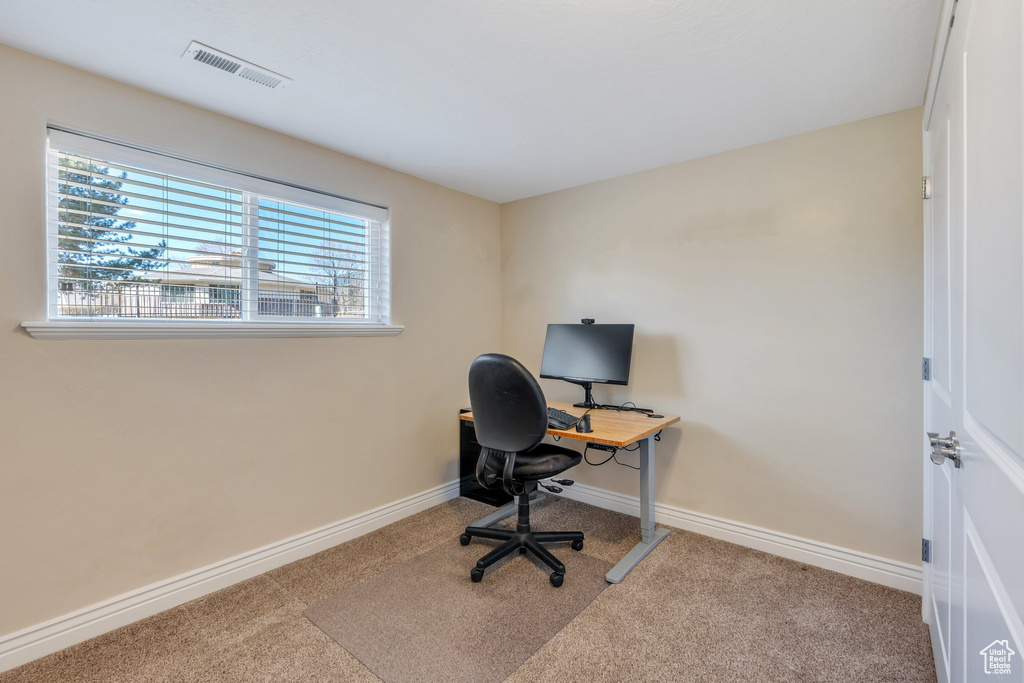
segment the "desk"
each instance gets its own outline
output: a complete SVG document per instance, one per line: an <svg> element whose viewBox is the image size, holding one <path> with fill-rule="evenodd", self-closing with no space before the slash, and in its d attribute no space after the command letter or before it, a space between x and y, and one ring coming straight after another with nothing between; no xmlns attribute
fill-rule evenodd
<svg viewBox="0 0 1024 683"><path fill-rule="evenodd" d="M606 580L612 583L618 583L655 547L670 534L669 529L655 528L654 511L654 458L655 446L654 435L666 427L680 421L678 416L665 415L661 418L649 418L644 414L631 411L622 411L595 409L590 411L592 432L588 433L577 433L574 427L568 430L548 429L546 434L572 440L605 444L622 448L635 443L639 443L640 471L640 523L642 540L623 557L606 575ZM489 526L516 513L517 503L513 502L469 526ZM549 402L549 406L580 417L586 410L568 403ZM462 413L459 419L473 421L472 413Z"/></svg>

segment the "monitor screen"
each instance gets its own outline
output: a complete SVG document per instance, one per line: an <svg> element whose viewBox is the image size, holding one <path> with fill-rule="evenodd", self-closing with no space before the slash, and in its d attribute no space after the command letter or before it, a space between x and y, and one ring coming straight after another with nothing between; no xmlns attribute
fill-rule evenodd
<svg viewBox="0 0 1024 683"><path fill-rule="evenodd" d="M582 381L626 385L628 381L634 330L634 324L548 324L540 376L544 378Z"/></svg>

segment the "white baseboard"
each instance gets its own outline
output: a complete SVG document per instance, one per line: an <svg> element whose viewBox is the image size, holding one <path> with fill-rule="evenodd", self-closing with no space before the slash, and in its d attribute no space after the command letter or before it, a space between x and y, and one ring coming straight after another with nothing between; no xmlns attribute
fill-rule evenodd
<svg viewBox="0 0 1024 683"><path fill-rule="evenodd" d="M35 626L0 637L0 673L64 648L189 601L347 541L458 496L460 484L455 480L414 495L340 521L175 577L144 587Z"/></svg>
<svg viewBox="0 0 1024 683"><path fill-rule="evenodd" d="M655 508L656 521L672 526L815 566L920 595L922 591L922 571L921 567L788 534L667 505L656 503ZM639 514L639 498L577 483L564 489L562 496L603 508L635 516Z"/></svg>
<svg viewBox="0 0 1024 683"><path fill-rule="evenodd" d="M15 633L0 637L0 673L43 656L176 606L347 541L458 496L460 483L456 480L358 515L139 589ZM922 571L920 567L787 534L662 504L655 504L656 520L665 524L888 586L920 594L922 589ZM639 498L578 483L562 492L562 496L604 508L636 516L639 509Z"/></svg>

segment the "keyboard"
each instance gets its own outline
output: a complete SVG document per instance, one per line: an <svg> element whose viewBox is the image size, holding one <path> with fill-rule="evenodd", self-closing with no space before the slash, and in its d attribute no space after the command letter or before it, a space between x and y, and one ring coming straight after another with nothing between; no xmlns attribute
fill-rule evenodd
<svg viewBox="0 0 1024 683"><path fill-rule="evenodd" d="M580 418L552 407L548 407L548 424L550 428L565 430L575 427Z"/></svg>

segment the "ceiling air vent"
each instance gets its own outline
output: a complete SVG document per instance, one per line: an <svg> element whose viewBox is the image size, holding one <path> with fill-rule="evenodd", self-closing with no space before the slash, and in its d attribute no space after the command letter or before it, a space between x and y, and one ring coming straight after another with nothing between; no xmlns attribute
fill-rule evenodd
<svg viewBox="0 0 1024 683"><path fill-rule="evenodd" d="M213 67L234 75L270 88L277 88L286 86L292 80L287 77L207 46L197 42L193 41L182 56L205 65Z"/></svg>

